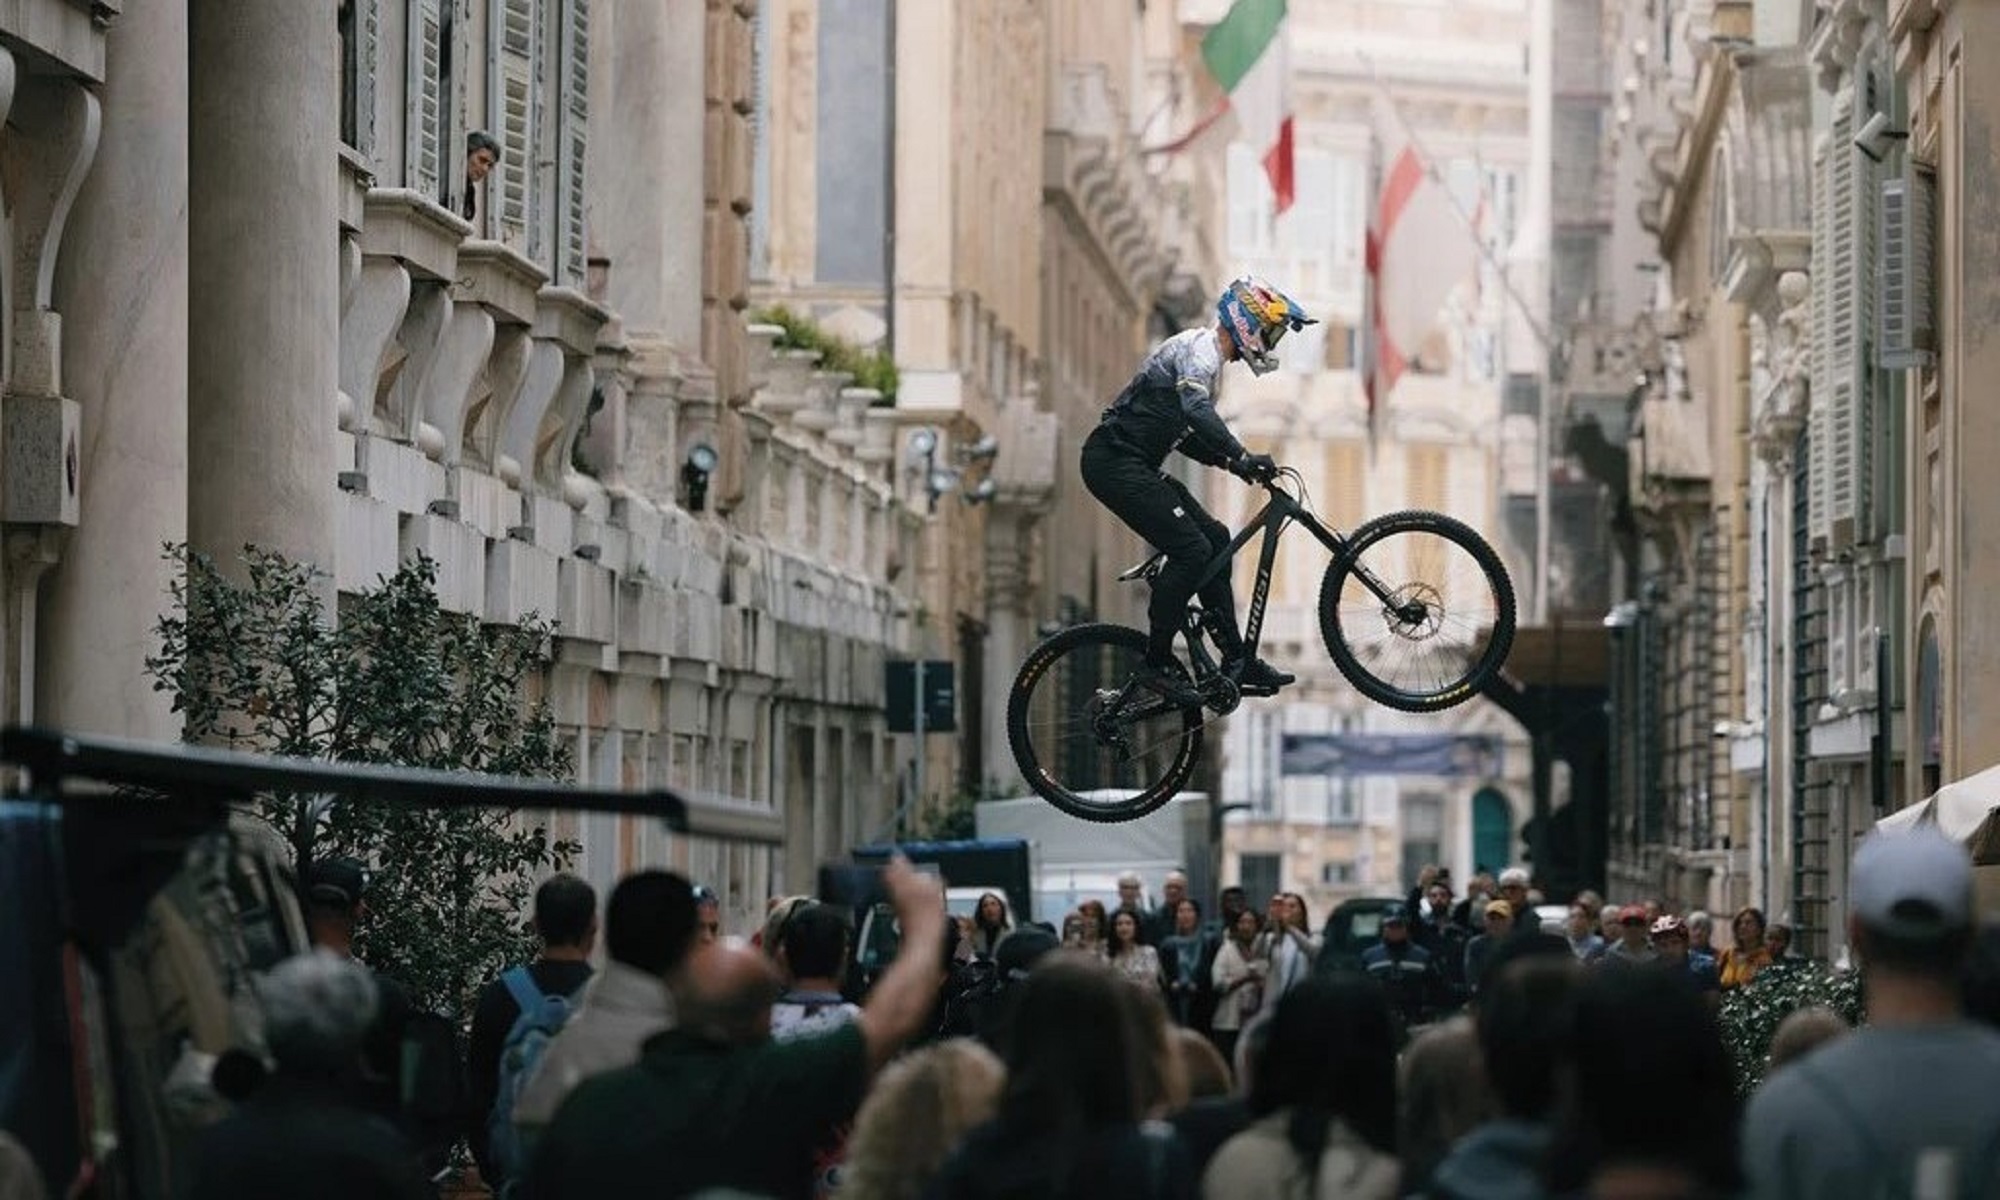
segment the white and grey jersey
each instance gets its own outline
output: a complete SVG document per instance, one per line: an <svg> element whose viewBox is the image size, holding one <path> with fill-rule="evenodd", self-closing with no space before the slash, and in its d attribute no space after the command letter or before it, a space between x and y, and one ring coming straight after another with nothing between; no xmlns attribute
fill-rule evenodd
<svg viewBox="0 0 2000 1200"><path fill-rule="evenodd" d="M1102 423L1156 468L1174 448L1207 465L1224 465L1240 457L1245 451L1215 410L1215 398L1223 365L1213 329L1188 330L1164 340L1147 356L1137 373L1103 414Z"/></svg>

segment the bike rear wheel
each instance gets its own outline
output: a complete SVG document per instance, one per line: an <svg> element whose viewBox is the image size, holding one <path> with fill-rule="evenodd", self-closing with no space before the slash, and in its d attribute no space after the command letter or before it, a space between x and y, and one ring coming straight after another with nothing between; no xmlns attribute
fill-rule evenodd
<svg viewBox="0 0 2000 1200"><path fill-rule="evenodd" d="M1071 627L1047 638L1030 652L1009 691L1007 714L1008 741L1025 781L1037 794L1065 813L1094 823L1135 820L1163 806L1181 790L1200 758L1204 709L1175 704L1140 683L1148 635L1138 630L1107 623Z"/></svg>
<svg viewBox="0 0 2000 1200"><path fill-rule="evenodd" d="M1324 576L1319 603L1321 633L1336 668L1368 699L1403 712L1430 712L1450 708L1474 696L1500 669L1512 644L1516 625L1515 599L1510 580L1496 553L1475 531L1456 519L1433 512L1408 511L1389 514L1366 523L1353 533ZM1380 584L1386 599L1368 585L1369 578Z"/></svg>

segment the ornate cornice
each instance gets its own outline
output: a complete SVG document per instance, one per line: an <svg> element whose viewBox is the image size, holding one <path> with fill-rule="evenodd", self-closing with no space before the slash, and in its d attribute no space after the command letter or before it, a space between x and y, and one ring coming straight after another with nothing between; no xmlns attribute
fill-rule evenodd
<svg viewBox="0 0 2000 1200"><path fill-rule="evenodd" d="M1819 0L1824 16L1810 42L1809 55L1822 89L1831 92L1838 88L1841 78L1853 69L1864 41L1869 19L1866 3L1862 0Z"/></svg>
<svg viewBox="0 0 2000 1200"><path fill-rule="evenodd" d="M1134 310L1144 310L1163 281L1168 266L1159 248L1170 199L1163 188L1140 164L1137 145L1121 120L1118 98L1101 63L1062 67L1045 134L1044 196L1076 226L1105 267L1108 278Z"/></svg>

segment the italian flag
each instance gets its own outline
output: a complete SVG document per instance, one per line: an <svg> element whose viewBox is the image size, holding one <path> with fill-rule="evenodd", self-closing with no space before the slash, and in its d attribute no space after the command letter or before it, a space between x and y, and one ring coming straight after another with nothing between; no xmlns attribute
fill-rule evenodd
<svg viewBox="0 0 2000 1200"><path fill-rule="evenodd" d="M1234 140L1245 140L1258 149L1273 191L1275 213L1284 213L1294 200L1293 121L1288 99L1288 66L1283 28L1287 10L1286 0L1235 0L1225 17L1204 36L1200 51L1205 65L1227 96L1226 104L1168 150L1178 149L1193 141L1226 114L1234 121Z"/></svg>

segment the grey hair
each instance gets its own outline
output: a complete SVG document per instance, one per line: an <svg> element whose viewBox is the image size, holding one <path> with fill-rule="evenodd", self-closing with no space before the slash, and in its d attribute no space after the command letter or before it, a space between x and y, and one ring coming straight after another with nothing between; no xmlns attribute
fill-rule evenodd
<svg viewBox="0 0 2000 1200"><path fill-rule="evenodd" d="M378 1002L377 987L370 971L359 963L321 948L282 961L265 976L259 989L265 1020L265 1036L271 1055L283 1070L307 1073L336 1072L350 1065L358 1055L366 1031L375 1018Z"/></svg>
<svg viewBox="0 0 2000 1200"><path fill-rule="evenodd" d="M493 156L496 163L502 159L503 155L500 143L490 134L479 129L467 133L466 150L468 155L483 149L489 151Z"/></svg>
<svg viewBox="0 0 2000 1200"><path fill-rule="evenodd" d="M1698 910L1688 914L1686 922L1690 929L1699 928L1713 929L1713 918L1709 912Z"/></svg>
<svg viewBox="0 0 2000 1200"><path fill-rule="evenodd" d="M1498 878L1497 886L1504 887L1517 885L1525 888L1529 886L1531 881L1529 873L1525 869L1518 867L1509 867L1501 872Z"/></svg>

